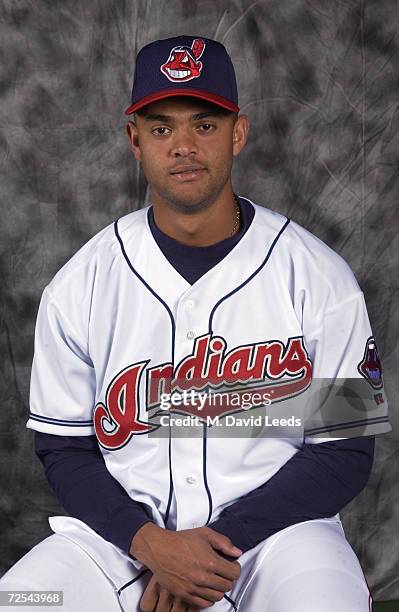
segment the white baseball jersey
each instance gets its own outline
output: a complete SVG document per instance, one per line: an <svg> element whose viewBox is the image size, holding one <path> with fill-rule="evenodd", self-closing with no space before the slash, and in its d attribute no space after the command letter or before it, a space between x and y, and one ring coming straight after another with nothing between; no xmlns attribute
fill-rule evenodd
<svg viewBox="0 0 399 612"><path fill-rule="evenodd" d="M109 471L133 499L148 505L157 525L180 529L204 525L217 518L224 508L270 479L304 442L321 442L327 437L370 435L390 430L379 362L361 290L344 260L308 231L282 216L254 203L255 216L247 232L226 257L191 286L172 266L158 247L148 226L147 208L128 214L97 234L73 256L44 290L37 321L28 428L55 435L96 435ZM354 407L350 415L330 409L327 419L316 419L309 428L300 419L289 426L279 415L287 416L292 398L306 398L314 380L335 379L361 379L371 391L365 408ZM78 542L107 572L116 572L117 562L138 564L79 520L68 517L50 517L51 527ZM197 403L176 405L166 412L160 402L173 391L194 388L200 391L229 389L229 402L216 407L209 402L199 410ZM249 417L255 414L275 418L264 427L262 435L244 435L233 429L231 435L218 435L216 422L208 423L207 418ZM272 402L246 411L231 401L234 392L242 396L243 390L253 395L267 393ZM185 436L175 434L171 418L177 415L190 418L200 415L200 423Z"/></svg>

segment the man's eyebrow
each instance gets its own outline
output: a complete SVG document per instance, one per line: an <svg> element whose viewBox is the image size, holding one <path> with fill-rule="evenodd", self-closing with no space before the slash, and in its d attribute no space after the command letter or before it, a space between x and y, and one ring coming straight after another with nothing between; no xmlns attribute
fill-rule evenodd
<svg viewBox="0 0 399 612"><path fill-rule="evenodd" d="M147 114L149 115L144 115L144 119L148 121L171 122L174 120L171 116L159 114Z"/></svg>
<svg viewBox="0 0 399 612"><path fill-rule="evenodd" d="M146 121L156 121L168 123L173 123L175 119L171 116L160 114L148 114L143 117ZM205 118L212 117L219 117L224 116L217 111L204 111L206 112L197 113L191 116L190 120L196 121L201 120Z"/></svg>
<svg viewBox="0 0 399 612"><path fill-rule="evenodd" d="M217 111L213 111L209 110L204 112L195 114L191 118L194 120L201 120L205 118L212 117L222 117L223 115Z"/></svg>

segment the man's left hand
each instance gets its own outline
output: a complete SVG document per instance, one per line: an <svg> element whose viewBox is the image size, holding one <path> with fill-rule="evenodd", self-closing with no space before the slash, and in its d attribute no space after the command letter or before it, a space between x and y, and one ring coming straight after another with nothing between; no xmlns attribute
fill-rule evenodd
<svg viewBox="0 0 399 612"><path fill-rule="evenodd" d="M158 584L155 577L153 575L148 583L146 588L140 601L140 612L195 612L197 609L190 607L181 598L177 597Z"/></svg>

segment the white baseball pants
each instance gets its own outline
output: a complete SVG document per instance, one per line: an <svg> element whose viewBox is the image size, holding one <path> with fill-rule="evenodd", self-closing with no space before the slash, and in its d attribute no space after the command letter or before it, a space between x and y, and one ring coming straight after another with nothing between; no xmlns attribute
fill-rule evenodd
<svg viewBox="0 0 399 612"><path fill-rule="evenodd" d="M212 606L213 612L292 612L371 612L371 598L361 567L355 554L346 539L339 518L309 521L292 526L277 533L242 555L239 561L242 567L241 575L226 598ZM123 584L115 584L87 553L78 545L61 534L53 534L34 547L3 575L0 581L0 590L61 590L64 594L64 606L50 608L62 612L138 612L140 599L149 578L149 572L138 571L132 564L131 580ZM27 606L31 610L49 611L49 607ZM12 612L16 607L5 607Z"/></svg>

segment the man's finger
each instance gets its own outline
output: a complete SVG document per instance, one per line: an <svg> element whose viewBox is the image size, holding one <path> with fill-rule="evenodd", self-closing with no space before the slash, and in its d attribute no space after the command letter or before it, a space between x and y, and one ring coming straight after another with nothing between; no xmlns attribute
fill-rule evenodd
<svg viewBox="0 0 399 612"><path fill-rule="evenodd" d="M155 609L158 601L159 593L159 586L154 576L152 576L145 589L139 604L139 608L140 612L153 612Z"/></svg>
<svg viewBox="0 0 399 612"><path fill-rule="evenodd" d="M160 586L158 602L157 603L156 608L154 608L154 612L170 612L171 608L173 604L174 596L168 591Z"/></svg>
<svg viewBox="0 0 399 612"><path fill-rule="evenodd" d="M224 592L213 589L206 587L200 587L196 588L193 588L191 595L199 597L206 601L207 600L209 605L222 600L224 596Z"/></svg>
<svg viewBox="0 0 399 612"><path fill-rule="evenodd" d="M228 561L220 556L218 553L215 553L214 561L214 565L212 573L220 576L231 581L235 581L239 578L241 571L241 567L238 561Z"/></svg>
<svg viewBox="0 0 399 612"><path fill-rule="evenodd" d="M201 587L207 587L211 589L225 593L229 592L233 587L234 581L226 579L216 574L212 574L207 576L204 582L197 582L197 585Z"/></svg>
<svg viewBox="0 0 399 612"><path fill-rule="evenodd" d="M181 598L175 597L173 601L172 607L170 612L186 612L189 610L194 610L194 608L189 608L187 603L182 600ZM196 611L197 612L198 608Z"/></svg>
<svg viewBox="0 0 399 612"><path fill-rule="evenodd" d="M187 599L191 608L197 612L199 608L200 610L209 608L213 606L214 602L197 595L190 595Z"/></svg>

